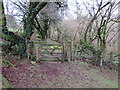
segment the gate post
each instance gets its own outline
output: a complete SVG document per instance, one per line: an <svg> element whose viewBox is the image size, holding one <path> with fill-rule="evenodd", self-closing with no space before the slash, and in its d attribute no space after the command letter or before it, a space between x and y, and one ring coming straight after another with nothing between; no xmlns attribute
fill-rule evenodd
<svg viewBox="0 0 120 90"><path fill-rule="evenodd" d="M36 60L40 59L39 58L39 54L38 56L39 50L38 46L37 48L36 46Z"/></svg>
<svg viewBox="0 0 120 90"><path fill-rule="evenodd" d="M62 62L64 62L64 45L62 44L61 43L62 47Z"/></svg>
<svg viewBox="0 0 120 90"><path fill-rule="evenodd" d="M67 52L65 48L67 48L65 46L67 45L62 44L62 61L65 62L63 61L68 61L67 54Z"/></svg>

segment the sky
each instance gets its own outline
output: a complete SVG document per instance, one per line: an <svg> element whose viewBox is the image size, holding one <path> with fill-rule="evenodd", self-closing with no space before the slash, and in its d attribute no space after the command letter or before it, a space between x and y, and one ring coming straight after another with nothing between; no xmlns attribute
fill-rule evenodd
<svg viewBox="0 0 120 90"><path fill-rule="evenodd" d="M89 4L93 4L96 0L67 0L68 1L68 7L69 7L69 10L68 10L68 17L65 18L68 19L70 18L71 19L71 18L74 18L75 19L76 17L75 11L76 11L76 6L75 6L76 5L76 1L79 2L80 5L80 8L81 8L82 12L83 15L86 15L87 12L86 12L86 7L83 5L83 2L88 2ZM12 12L12 14L15 14L18 13L18 10L17 10L12 5L11 6L9 0L3 0L4 1L5 7L6 5L9 5L8 7L9 7L11 13ZM118 10L115 11L114 14L118 14ZM18 2L18 0L10 0L15 2ZM5 11L7 15L7 9L5 9ZM108 1L108 0L103 0L103 1ZM119 1L119 0L115 0L115 1ZM12 12L12 10L15 10ZM9 3L7 3L8 1ZM25 0L22 1L25 1ZM97 0L100 1L100 0ZM34 0L33 0L34 1ZM43 0L44 1L44 0ZM55 1L55 0L54 0ZM57 0L58 1L58 0ZM59 1L60 1L60 0ZM112 0L113 1L113 0ZM17 18L18 18L18 17Z"/></svg>
<svg viewBox="0 0 120 90"><path fill-rule="evenodd" d="M68 0L69 3L68 4L70 11L71 15L76 17L74 12L76 11L76 8L75 4L76 6L76 1L80 3L78 4L81 4L80 9L81 7L82 11L85 11L85 9L84 5L82 5L85 0ZM91 0L89 0L89 1L90 1Z"/></svg>
<svg viewBox="0 0 120 90"><path fill-rule="evenodd" d="M76 8L75 4L76 6L76 1L79 2L81 10L82 10L82 15L86 15L87 13L85 5L84 6L83 1L84 3L89 2L87 3L91 4L95 3L96 0L68 0L69 3L68 4L70 11L69 11L72 17L76 18L76 16L74 12L75 12ZM116 9L113 13L113 14L118 15L118 9ZM118 2L120 0L111 0L114 1ZM103 0L105 2L110 0ZM101 0L97 0L99 1Z"/></svg>

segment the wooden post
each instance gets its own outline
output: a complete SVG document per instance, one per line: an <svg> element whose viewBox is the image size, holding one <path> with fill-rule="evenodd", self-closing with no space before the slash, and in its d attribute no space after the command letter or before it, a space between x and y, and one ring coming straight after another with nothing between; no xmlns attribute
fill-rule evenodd
<svg viewBox="0 0 120 90"><path fill-rule="evenodd" d="M28 60L30 57L30 51L28 45L28 38L26 38L26 43L25 41L26 44L26 48L27 56Z"/></svg>
<svg viewBox="0 0 120 90"><path fill-rule="evenodd" d="M74 60L73 59L72 47L72 41L70 44L70 61Z"/></svg>
<svg viewBox="0 0 120 90"><path fill-rule="evenodd" d="M62 43L62 62L64 62L64 45Z"/></svg>
<svg viewBox="0 0 120 90"><path fill-rule="evenodd" d="M36 47L36 60L39 60L39 47Z"/></svg>

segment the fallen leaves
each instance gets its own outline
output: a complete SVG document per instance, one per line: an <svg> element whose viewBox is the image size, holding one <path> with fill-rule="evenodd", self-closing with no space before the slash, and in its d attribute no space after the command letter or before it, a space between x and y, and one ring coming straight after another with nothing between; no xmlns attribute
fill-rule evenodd
<svg viewBox="0 0 120 90"><path fill-rule="evenodd" d="M72 63L57 63L59 62L53 63L52 62L50 63L46 62L42 63L37 63L33 61L32 62L28 63L20 64L16 65L16 68L11 67L7 68L8 67L3 67L3 71L2 71L4 76L10 81L15 88L34 88L39 88L43 87L43 88L47 87L60 88L74 88L93 87L103 87L101 86L108 87L115 87L116 84L112 83L113 84L107 84L101 81L104 79L100 80L99 78L95 78L96 76L100 76L103 77L108 73L103 73L99 72L98 68L93 69L89 67L91 69L87 69L89 65L81 63L77 64ZM106 79L105 81L107 82L108 80ZM100 82L102 83L97 83ZM102 76L100 75L104 75ZM115 75L114 77L116 77Z"/></svg>

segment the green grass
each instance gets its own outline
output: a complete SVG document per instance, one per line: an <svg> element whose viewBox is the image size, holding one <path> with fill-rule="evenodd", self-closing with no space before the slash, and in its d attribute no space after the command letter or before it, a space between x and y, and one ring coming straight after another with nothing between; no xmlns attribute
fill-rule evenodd
<svg viewBox="0 0 120 90"><path fill-rule="evenodd" d="M95 74L99 72L99 69L91 69L89 70L84 70L83 72L89 75L90 77L95 79L96 81L97 79L96 85L104 86L103 87L103 88L107 87L114 88L118 88L118 83L108 79L101 76ZM88 65L88 63L81 62L77 62L77 64L84 65ZM100 86L95 86L98 87ZM116 73L117 73L117 72L116 71Z"/></svg>
<svg viewBox="0 0 120 90"><path fill-rule="evenodd" d="M12 84L11 86L9 82L1 73L0 75L0 79L2 82L2 88L12 88ZM1 88L1 87L0 86L0 88Z"/></svg>
<svg viewBox="0 0 120 90"><path fill-rule="evenodd" d="M88 65L88 63L85 63L81 61L76 61L78 62L73 62L73 64L77 64L84 65Z"/></svg>
<svg viewBox="0 0 120 90"><path fill-rule="evenodd" d="M119 61L111 61L115 64L119 64Z"/></svg>
<svg viewBox="0 0 120 90"><path fill-rule="evenodd" d="M81 62L77 62L79 63L77 64L88 65L88 63Z"/></svg>
<svg viewBox="0 0 120 90"><path fill-rule="evenodd" d="M106 78L101 77L99 76L94 77L99 80L100 80L99 83L107 85L114 88L118 88L118 83L116 83Z"/></svg>

